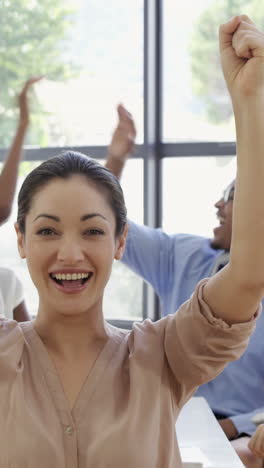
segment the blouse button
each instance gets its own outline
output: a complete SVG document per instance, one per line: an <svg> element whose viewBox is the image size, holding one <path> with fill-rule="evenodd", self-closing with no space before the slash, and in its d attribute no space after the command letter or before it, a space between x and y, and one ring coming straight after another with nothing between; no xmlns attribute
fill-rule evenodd
<svg viewBox="0 0 264 468"><path fill-rule="evenodd" d="M73 433L73 427L71 426L66 426L64 429L64 433L68 435L72 435Z"/></svg>

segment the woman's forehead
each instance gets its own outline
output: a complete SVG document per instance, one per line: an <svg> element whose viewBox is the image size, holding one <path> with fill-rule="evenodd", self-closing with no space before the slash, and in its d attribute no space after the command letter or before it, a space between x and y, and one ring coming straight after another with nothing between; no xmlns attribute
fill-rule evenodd
<svg viewBox="0 0 264 468"><path fill-rule="evenodd" d="M93 192L96 194L102 195L102 191L101 187L98 187L96 183L85 176L85 175L74 174L67 178L56 177L44 184L38 189L34 195L35 200L36 199L56 194L58 198L65 196L65 193L75 195L82 192Z"/></svg>
<svg viewBox="0 0 264 468"><path fill-rule="evenodd" d="M67 211L74 209L78 211L85 209L92 209L92 207L99 207L105 210L110 210L110 207L106 197L104 191L97 188L95 184L83 176L75 175L68 179L57 178L50 181L38 190L33 197L30 211L34 211L46 206L50 209L51 208Z"/></svg>

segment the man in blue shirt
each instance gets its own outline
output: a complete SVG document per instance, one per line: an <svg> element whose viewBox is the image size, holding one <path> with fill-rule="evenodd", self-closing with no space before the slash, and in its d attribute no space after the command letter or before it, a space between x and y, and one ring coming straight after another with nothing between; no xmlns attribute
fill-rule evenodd
<svg viewBox="0 0 264 468"><path fill-rule="evenodd" d="M153 229L146 226L140 226L130 221L129 226L129 233L125 253L122 260L130 268L153 286L161 302L163 315L174 313L191 295L200 280L215 273L228 262L228 252L230 248L232 231L232 214L235 185L234 180L224 192L220 200L215 204L219 224L214 230L212 239L186 234L180 234L168 235L160 229ZM222 373L215 379L199 388L196 395L205 397L219 421L221 426L234 447L247 467L257 467L263 465L250 452L247 446L250 437L255 430L255 426L251 419L257 413L264 412L264 366L263 362L264 350L263 332L264 328L264 315L263 312L258 321L257 327L243 356L237 361L230 363ZM136 133L132 117L123 106L118 106L119 122L113 136L108 155L106 165L119 179L127 158L132 149Z"/></svg>

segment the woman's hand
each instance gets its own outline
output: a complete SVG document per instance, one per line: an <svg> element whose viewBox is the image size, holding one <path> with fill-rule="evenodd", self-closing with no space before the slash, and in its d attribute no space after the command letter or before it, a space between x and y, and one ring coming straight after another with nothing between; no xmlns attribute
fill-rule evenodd
<svg viewBox="0 0 264 468"><path fill-rule="evenodd" d="M257 428L257 429L251 438L249 442L248 446L255 456L262 457L264 458L264 424L260 424Z"/></svg>
<svg viewBox="0 0 264 468"><path fill-rule="evenodd" d="M233 18L226 23L220 26L219 34L222 68L229 91L234 104L239 103L241 98L264 95L264 33L258 30L253 22L245 15L241 15Z"/></svg>

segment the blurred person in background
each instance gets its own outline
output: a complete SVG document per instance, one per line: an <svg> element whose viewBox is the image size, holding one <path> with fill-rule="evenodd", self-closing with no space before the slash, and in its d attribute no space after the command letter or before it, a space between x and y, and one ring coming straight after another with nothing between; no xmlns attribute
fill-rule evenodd
<svg viewBox="0 0 264 468"><path fill-rule="evenodd" d="M14 199L17 182L19 166L22 156L23 145L30 121L29 114L28 92L32 85L40 80L43 77L31 77L25 84L18 97L19 117L16 133L0 174L0 225L4 224L8 219L11 213ZM19 322L28 321L30 317L25 304L22 284L13 271L7 268L0 267L0 314L4 314L7 318L15 320Z"/></svg>

